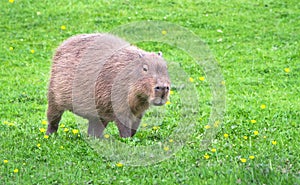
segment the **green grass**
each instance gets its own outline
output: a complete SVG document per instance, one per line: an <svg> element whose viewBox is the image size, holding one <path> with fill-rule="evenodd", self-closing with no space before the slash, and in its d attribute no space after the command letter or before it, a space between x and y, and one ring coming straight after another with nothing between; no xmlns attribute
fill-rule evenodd
<svg viewBox="0 0 300 185"><path fill-rule="evenodd" d="M157 1L149 1L142 3L138 1L56 1L29 1L15 0L13 4L5 0L0 2L0 63L0 184L277 184L300 184L300 131L300 42L300 11L300 5L297 0L281 1L263 0L255 1L244 0L212 1ZM207 150L201 150L201 141L209 117L211 104L209 85L207 81L199 81L198 77L205 76L200 66L189 65L192 60L187 54L175 48L155 43L139 43L140 47L152 51L162 50L166 59L180 63L188 76L196 79L193 83L198 95L200 110L196 116L194 132L188 134L189 139L182 149L168 159L156 164L134 167L126 165L118 167L117 162L100 155L81 137L72 133L72 129L77 129L74 116L70 113L64 115L62 122L69 131L65 133L61 127L58 133L45 140L44 135L39 129L47 127L41 123L46 119L47 100L46 95L52 56L56 47L66 38L79 33L108 32L115 27L131 22L145 20L157 20L168 21L187 28L208 44L222 71L226 84L226 113L220 130ZM175 90L174 101L166 107L166 119L159 125L148 125L142 128L133 139L117 139L129 145L149 145L169 137L169 129L175 129L180 114L176 115L178 97ZM106 132L117 138L117 130L112 123ZM152 126L160 126L159 130L153 130ZM263 104L267 105L265 109L259 108ZM66 25L66 30L61 30L62 25ZM254 131L258 131L258 135L254 135ZM228 133L228 139L223 136ZM211 152L214 147L217 152ZM286 73L285 68L291 69Z"/></svg>

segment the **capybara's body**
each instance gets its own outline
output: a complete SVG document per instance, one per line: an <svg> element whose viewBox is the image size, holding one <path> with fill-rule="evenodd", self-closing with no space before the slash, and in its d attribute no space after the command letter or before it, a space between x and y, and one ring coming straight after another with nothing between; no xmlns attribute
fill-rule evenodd
<svg viewBox="0 0 300 185"><path fill-rule="evenodd" d="M51 76L48 93L48 109L47 113L48 123L47 135L57 131L59 122L64 111L68 110L89 120L88 134L99 138L109 121L115 121L121 137L130 137L134 135L139 125L144 112L148 109L150 105L162 105L166 103L169 95L170 82L167 70L166 63L160 54L146 52L131 45L118 37L108 34L85 34L72 37L65 41L58 48L53 58Z"/></svg>

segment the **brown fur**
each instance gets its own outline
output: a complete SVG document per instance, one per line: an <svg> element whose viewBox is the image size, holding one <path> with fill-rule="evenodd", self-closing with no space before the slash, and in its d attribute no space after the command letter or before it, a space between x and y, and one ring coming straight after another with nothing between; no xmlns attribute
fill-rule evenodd
<svg viewBox="0 0 300 185"><path fill-rule="evenodd" d="M107 34L85 34L72 37L64 42L57 50L54 56L48 93L48 124L47 135L57 131L59 122L64 111L69 110L89 120L88 134L93 136L100 137L108 122L115 121L121 137L130 137L135 134L144 113L148 109L150 105L163 105L167 100L169 95L170 81L168 75L166 63L160 55L146 52L130 45L120 38Z"/></svg>

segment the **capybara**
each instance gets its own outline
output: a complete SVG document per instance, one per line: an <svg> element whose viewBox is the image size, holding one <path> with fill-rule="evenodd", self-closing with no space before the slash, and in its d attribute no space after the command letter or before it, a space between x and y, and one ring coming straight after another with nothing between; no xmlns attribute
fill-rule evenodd
<svg viewBox="0 0 300 185"><path fill-rule="evenodd" d="M84 118L88 119L89 123L88 128L88 135L95 137L101 137L104 129L110 121L114 121L118 128L120 137L131 137L135 134L143 115L150 105L159 106L165 104L169 97L170 83L166 62L164 60L161 53L146 52L111 34L105 34L98 33L94 34L83 34L74 36L68 39L59 46L53 58L50 82L48 92L48 107L47 114L48 124L47 135L57 131L61 117L64 111L68 110Z"/></svg>

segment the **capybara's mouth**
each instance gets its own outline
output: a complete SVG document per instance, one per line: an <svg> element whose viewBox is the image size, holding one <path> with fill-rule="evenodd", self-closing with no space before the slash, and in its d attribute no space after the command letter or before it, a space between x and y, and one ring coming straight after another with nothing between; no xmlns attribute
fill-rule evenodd
<svg viewBox="0 0 300 185"><path fill-rule="evenodd" d="M152 103L154 106L161 106L165 104L166 102L166 100L165 99L157 98L153 100Z"/></svg>

